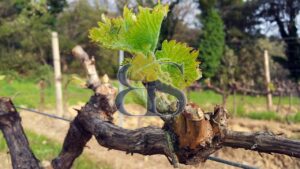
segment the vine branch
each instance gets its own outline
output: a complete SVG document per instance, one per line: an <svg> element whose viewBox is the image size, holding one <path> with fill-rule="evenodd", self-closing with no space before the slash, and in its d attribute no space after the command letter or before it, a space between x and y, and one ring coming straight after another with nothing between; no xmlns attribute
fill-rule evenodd
<svg viewBox="0 0 300 169"><path fill-rule="evenodd" d="M85 57L84 62L87 73L95 79L89 81L88 87L94 90L95 94L90 99L79 111L74 120L70 123L70 127L64 141L62 149L59 155L51 162L53 169L67 169L71 168L73 163L81 154L88 141L94 136L100 145L109 149L114 149L131 153L138 153L144 155L150 155L161 154L166 156L175 167L172 153L175 152L179 162L183 164L196 164L206 160L208 156L224 146L228 147L249 149L249 150L268 153L277 153L300 158L300 141L287 139L270 133L264 132L253 133L239 132L227 130L226 126L227 114L224 108L217 106L213 112L209 113L204 113L196 104L188 104L183 112L170 124L166 124L163 129L156 127L146 127L133 130L124 129L113 124L113 113L117 111L114 103L114 99L117 92L115 88L108 82L108 79L100 81L97 75L94 62L90 62L89 57ZM21 124L21 119L13 104L10 99L4 98L0 98L0 128L3 133L9 148L14 169L25 168L40 169L39 162L31 151L25 134ZM170 148L168 139L171 140L174 146ZM170 132L170 137L166 137L166 131Z"/></svg>

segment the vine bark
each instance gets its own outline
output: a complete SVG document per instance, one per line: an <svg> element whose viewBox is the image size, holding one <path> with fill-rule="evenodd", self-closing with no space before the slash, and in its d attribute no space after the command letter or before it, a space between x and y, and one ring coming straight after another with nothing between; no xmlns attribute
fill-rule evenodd
<svg viewBox="0 0 300 169"><path fill-rule="evenodd" d="M79 110L77 115L71 123L59 156L54 159L51 164L54 169L70 169L76 158L80 156L87 142L94 136L100 145L109 149L114 149L131 153L138 153L144 155L164 154L176 168L178 163L187 164L196 164L206 160L209 155L223 147L243 148L259 152L284 154L290 156L300 158L300 141L287 139L267 132L250 133L230 131L226 129L227 114L226 110L220 106L216 106L214 111L204 113L196 104L188 104L183 112L162 128L154 127L146 127L133 130L124 129L113 124L113 113L117 111L114 102L117 91L109 82L107 77L100 81L97 75L94 63L80 47L75 47L73 52L83 63L90 78L87 83L87 87L93 90L94 94L86 104ZM4 98L0 98L0 128L3 133L9 148L14 169L25 168L40 169L39 162L31 151L25 134L21 124L21 119L19 115L10 99Z"/></svg>

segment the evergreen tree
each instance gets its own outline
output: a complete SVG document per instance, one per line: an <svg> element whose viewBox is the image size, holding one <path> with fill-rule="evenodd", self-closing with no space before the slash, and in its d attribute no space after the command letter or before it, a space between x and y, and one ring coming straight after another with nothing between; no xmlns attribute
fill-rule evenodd
<svg viewBox="0 0 300 169"><path fill-rule="evenodd" d="M67 1L65 0L47 0L48 11L52 14L58 14L62 12L63 10L67 5Z"/></svg>
<svg viewBox="0 0 300 169"><path fill-rule="evenodd" d="M222 20L216 9L212 7L207 7L206 5L206 10L202 9L202 22L203 26L202 33L200 41L200 53L199 57L201 62L201 67L203 74L204 78L209 78L213 77L218 70L223 53L224 49L225 37L223 21ZM201 6L201 1L200 4Z"/></svg>

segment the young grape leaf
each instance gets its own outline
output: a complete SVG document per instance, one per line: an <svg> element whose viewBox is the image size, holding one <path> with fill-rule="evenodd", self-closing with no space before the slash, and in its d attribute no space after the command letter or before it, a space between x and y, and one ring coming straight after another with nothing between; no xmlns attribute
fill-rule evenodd
<svg viewBox="0 0 300 169"><path fill-rule="evenodd" d="M102 17L103 22L99 22L97 28L90 29L90 38L96 42L100 42L104 47L119 50L123 50L127 51L131 53L142 53L146 56L150 53L154 53L156 48L159 36L161 26L163 18L165 17L168 11L168 6L159 4L152 9L148 8L139 7L139 13L136 15L129 9L125 6L124 8L123 17L109 19L104 16Z"/></svg>
<svg viewBox="0 0 300 169"><path fill-rule="evenodd" d="M135 56L134 56L131 62L131 65L129 69L128 70L128 75L131 80L147 82L158 80L158 78L160 70L160 64L156 61L154 57L150 55L146 56L142 55L143 54L139 54Z"/></svg>
<svg viewBox="0 0 300 169"><path fill-rule="evenodd" d="M176 67L174 65L170 64L163 64L161 67L162 72L167 73L168 73L171 79L171 84L176 87L180 88L184 88L192 84L193 82L201 77L201 75L199 67L199 63L197 60L198 54L199 52L194 50L183 43L177 43L177 42L173 40L171 41L164 41L162 45L162 49L157 51L155 53L157 60L160 60L165 62L169 62L176 63L183 66L183 73Z"/></svg>
<svg viewBox="0 0 300 169"><path fill-rule="evenodd" d="M5 78L5 76L4 75L0 75L0 80L4 80Z"/></svg>
<svg viewBox="0 0 300 169"><path fill-rule="evenodd" d="M85 84L86 86L86 82L85 79L80 78L78 75L74 74L72 74L71 77L71 81L69 81L77 86L81 87L86 87Z"/></svg>
<svg viewBox="0 0 300 169"><path fill-rule="evenodd" d="M125 61L123 64L131 64L131 65L128 71L129 78L132 80L147 82L158 80L172 85L181 89L187 87L201 76L200 71L198 67L199 63L196 59L198 55L198 51L194 51L185 44L179 43L175 41L164 41L162 45L162 49L158 51L154 55L157 45L161 26L163 18L165 17L168 11L168 6L159 4L152 9L148 8L139 7L139 12L136 16L131 10L126 7L124 7L123 17L109 19L103 16L102 21L98 23L98 27L90 30L90 37L93 41L98 42L104 47L119 50L124 50L134 55L134 57ZM183 70L179 70L174 64L183 66Z"/></svg>

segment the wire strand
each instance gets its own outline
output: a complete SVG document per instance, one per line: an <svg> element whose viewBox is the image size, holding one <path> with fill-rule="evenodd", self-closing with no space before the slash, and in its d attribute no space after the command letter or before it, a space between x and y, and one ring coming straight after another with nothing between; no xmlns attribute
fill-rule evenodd
<svg viewBox="0 0 300 169"><path fill-rule="evenodd" d="M257 169L259 168L255 167L250 166L235 162L230 161L216 157L212 156L209 156L208 158L209 160L225 164L236 167L244 169Z"/></svg>
<svg viewBox="0 0 300 169"><path fill-rule="evenodd" d="M62 117L47 113L38 111L33 109L21 107L19 106L15 106L15 108L31 112L41 115L51 118L60 120L68 122L71 122L72 120Z"/></svg>
<svg viewBox="0 0 300 169"><path fill-rule="evenodd" d="M209 160L221 163L232 166L244 169L259 169L255 167L253 167L239 163L230 161L216 157L212 156L209 156L208 159ZM69 119L55 115L43 112L38 111L33 109L21 107L22 106L15 106L15 108L22 110L23 110L34 113L51 118L68 122L70 122L73 120Z"/></svg>

